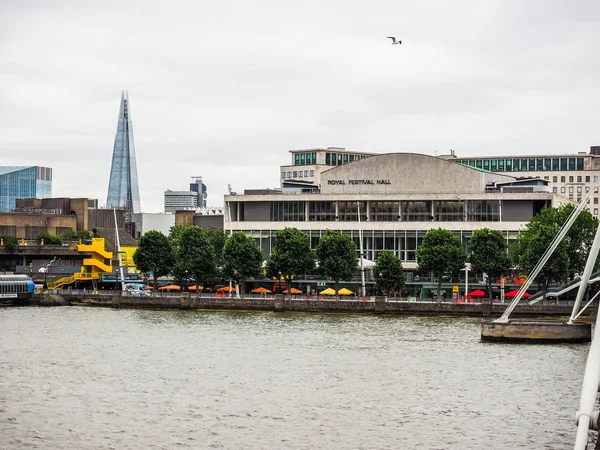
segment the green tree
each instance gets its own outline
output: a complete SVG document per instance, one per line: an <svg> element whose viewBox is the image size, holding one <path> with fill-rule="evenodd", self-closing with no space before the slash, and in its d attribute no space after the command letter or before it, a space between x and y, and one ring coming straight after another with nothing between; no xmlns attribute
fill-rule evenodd
<svg viewBox="0 0 600 450"><path fill-rule="evenodd" d="M177 225L170 228L168 237L175 259L174 263L170 272L173 276L177 284L186 284L190 282L191 278L190 272L186 266L185 268L184 261L179 257L180 253L180 244L182 241L182 233L190 226L186 225Z"/></svg>
<svg viewBox="0 0 600 450"><path fill-rule="evenodd" d="M210 242L211 242L215 253L215 262L216 270L213 276L207 278L205 283L209 286L213 286L222 283L224 279L223 268L224 264L223 257L223 249L229 233L219 228L210 228L206 230L208 234Z"/></svg>
<svg viewBox="0 0 600 450"><path fill-rule="evenodd" d="M516 243L511 252L514 264L523 272L530 273L537 264L560 230L560 226L554 219L552 214L544 214L544 220L540 220L539 216L533 217L519 235ZM543 299L545 299L550 283L557 282L564 282L568 276L569 272L569 258L566 240L563 239L536 278L535 281L539 288L543 293Z"/></svg>
<svg viewBox="0 0 600 450"><path fill-rule="evenodd" d="M90 231L86 230L81 230L77 232L77 236L75 236L79 239L86 240L92 239L93 235Z"/></svg>
<svg viewBox="0 0 600 450"><path fill-rule="evenodd" d="M316 248L316 253L319 265L319 270L323 272L326 276L334 280L336 295L339 290L340 281L353 279L357 271L358 255L356 245L350 237L344 234L339 230L333 230L327 229L325 233L321 238Z"/></svg>
<svg viewBox="0 0 600 450"><path fill-rule="evenodd" d="M216 270L214 250L206 231L198 226L187 226L181 232L179 238L178 249L176 253L176 264L184 275L184 279L194 281L197 289L199 284L204 282L210 277L214 276Z"/></svg>
<svg viewBox="0 0 600 450"><path fill-rule="evenodd" d="M39 233L36 237L36 240L40 245L43 239L45 245L62 245L62 241L60 237L56 235L49 234L48 232L41 232L43 233Z"/></svg>
<svg viewBox="0 0 600 450"><path fill-rule="evenodd" d="M475 230L469 242L470 251L469 258L473 271L487 274L487 279L488 297L492 299L492 281L507 275L510 271L511 267L510 259L506 251L507 247L505 238L501 232L497 230L491 230L486 228Z"/></svg>
<svg viewBox="0 0 600 450"><path fill-rule="evenodd" d="M253 238L240 231L233 233L225 242L223 248L223 270L226 277L230 278L237 283L241 285L241 293L243 298L245 290L246 279L253 277L257 277L261 274L263 258L263 254Z"/></svg>
<svg viewBox="0 0 600 450"><path fill-rule="evenodd" d="M587 209L583 209L567 233L565 237L566 248L569 259L569 277L573 278L576 273L582 273L593 242L598 223L598 219L593 216ZM534 216L531 220L532 222L547 223L556 223L560 229L577 206L569 203L557 208L547 207L542 209L538 215Z"/></svg>
<svg viewBox="0 0 600 450"><path fill-rule="evenodd" d="M138 246L133 256L137 269L145 273L152 272L154 289L157 290L157 279L162 276L168 275L173 267L175 260L171 243L166 235L159 231L152 230L143 234L138 241Z"/></svg>
<svg viewBox="0 0 600 450"><path fill-rule="evenodd" d="M0 240L1 238L5 249L10 253L12 253L18 245L18 240L16 237L2 234L0 234Z"/></svg>
<svg viewBox="0 0 600 450"><path fill-rule="evenodd" d="M466 259L466 253L462 247L460 239L451 232L442 228L430 229L425 235L422 244L416 249L416 256L420 272L429 272L438 278L437 292L439 300L441 297L441 288L442 278L445 273L456 273L464 267Z"/></svg>
<svg viewBox="0 0 600 450"><path fill-rule="evenodd" d="M384 250L379 253L373 269L373 274L377 287L389 295L390 292L396 292L401 290L405 283L405 277L401 259L396 256L392 250Z"/></svg>
<svg viewBox="0 0 600 450"><path fill-rule="evenodd" d="M71 228L69 228L64 230L60 233L60 238L63 240L71 240L76 238L78 233Z"/></svg>
<svg viewBox="0 0 600 450"><path fill-rule="evenodd" d="M284 279L288 288L291 288L291 282L295 275L305 274L313 270L315 266L315 254L310 245L310 241L308 235L296 228L288 227L277 231L274 238L272 251L267 261L266 270L268 276L277 277L278 281L280 273Z"/></svg>

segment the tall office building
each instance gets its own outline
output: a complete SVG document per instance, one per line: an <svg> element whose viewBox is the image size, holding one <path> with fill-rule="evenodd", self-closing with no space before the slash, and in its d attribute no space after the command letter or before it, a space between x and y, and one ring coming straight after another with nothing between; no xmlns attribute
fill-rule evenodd
<svg viewBox="0 0 600 450"><path fill-rule="evenodd" d="M581 152L574 154L512 155L508 153L497 156L483 156L457 157L454 151L450 151L450 155L442 155L441 158L451 160L459 164L486 171L508 175L518 178L539 178L547 181L552 192L567 198L574 202L579 202L588 190L594 189L593 195L588 200L587 208L595 217L600 217L600 194L595 186L596 181L600 175L600 146L592 146L589 153Z"/></svg>
<svg viewBox="0 0 600 450"><path fill-rule="evenodd" d="M207 196L207 187L202 181L201 177L195 176L197 177L192 177L193 181L190 185L190 191L176 191L168 190L164 192L164 213L174 212L181 210L189 210L202 208L206 208L207 204L206 200Z"/></svg>
<svg viewBox="0 0 600 450"><path fill-rule="evenodd" d="M141 213L138 179L132 123L130 117L130 110L129 99L127 91L122 91L117 131L115 137L108 191L107 202L107 207L123 208L132 213Z"/></svg>
<svg viewBox="0 0 600 450"><path fill-rule="evenodd" d="M0 212L9 212L15 208L15 200L21 198L48 198L52 197L52 169L38 166L0 166Z"/></svg>

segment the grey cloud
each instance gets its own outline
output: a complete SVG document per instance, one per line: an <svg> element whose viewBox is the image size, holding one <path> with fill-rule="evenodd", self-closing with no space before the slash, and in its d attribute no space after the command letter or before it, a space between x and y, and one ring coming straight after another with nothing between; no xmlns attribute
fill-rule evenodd
<svg viewBox="0 0 600 450"><path fill-rule="evenodd" d="M414 151L432 154L454 148L460 155L584 151L597 142L595 112L600 97L597 88L600 4L591 0L569 4L556 0L468 2L428 1L400 2L316 1L294 2L150 1L107 0L99 2L56 0L0 1L0 150L5 164L39 164L53 166L55 195L96 197L105 200L121 88L130 92L143 209L161 211L163 190L185 188L192 175L204 175L211 204L220 204L230 182L238 193L246 188L278 186L278 166L289 163L289 148L339 146L368 152ZM403 39L402 46L389 46L388 34Z"/></svg>

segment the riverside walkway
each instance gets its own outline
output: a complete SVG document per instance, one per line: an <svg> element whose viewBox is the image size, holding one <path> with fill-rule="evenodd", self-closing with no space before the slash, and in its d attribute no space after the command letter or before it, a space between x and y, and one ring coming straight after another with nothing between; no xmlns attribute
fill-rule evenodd
<svg viewBox="0 0 600 450"><path fill-rule="evenodd" d="M501 316L507 304L484 299L481 303L463 303L457 304L452 301L439 301L432 299L416 299L385 297L370 297L366 298L325 296L275 295L266 296L258 295L216 297L215 295L182 293L156 293L151 296L138 296L122 295L117 291L61 291L34 295L32 304L45 306L60 305L74 305L122 308L233 310L307 312L326 312L404 315L447 315L485 317ZM553 316L558 317L569 316L572 307L568 302L552 300L531 305L523 303L517 307L513 314L523 317Z"/></svg>

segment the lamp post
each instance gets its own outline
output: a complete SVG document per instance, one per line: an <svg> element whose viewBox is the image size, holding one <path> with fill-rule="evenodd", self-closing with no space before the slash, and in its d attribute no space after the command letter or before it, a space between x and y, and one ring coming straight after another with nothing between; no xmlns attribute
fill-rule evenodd
<svg viewBox="0 0 600 450"><path fill-rule="evenodd" d="M276 293L282 294L281 285L281 279L282 273L283 272L279 271L278 272L277 288Z"/></svg>
<svg viewBox="0 0 600 450"><path fill-rule="evenodd" d="M365 274L364 267L363 244L363 239L361 222L360 213L360 203L361 202L357 201L357 212L359 231L360 256L361 281L362 293L362 298L366 297Z"/></svg>
<svg viewBox="0 0 600 450"><path fill-rule="evenodd" d="M43 288L46 289L47 289L47 275L49 268L56 260L57 259L56 256L46 265L44 272L44 281Z"/></svg>

